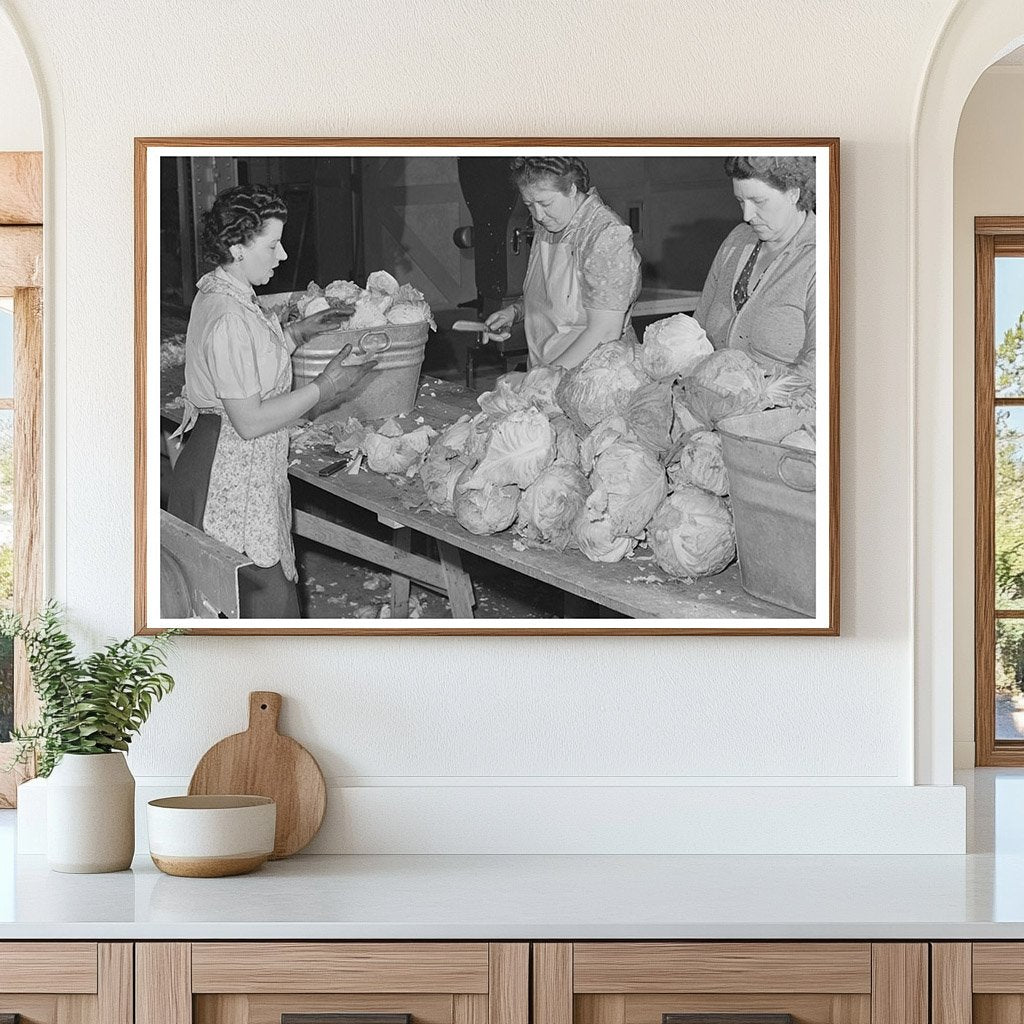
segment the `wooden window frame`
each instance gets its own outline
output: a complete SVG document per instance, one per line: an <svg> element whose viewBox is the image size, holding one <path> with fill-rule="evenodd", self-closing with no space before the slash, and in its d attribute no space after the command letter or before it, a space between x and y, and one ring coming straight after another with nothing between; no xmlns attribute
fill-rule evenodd
<svg viewBox="0 0 1024 1024"><path fill-rule="evenodd" d="M43 583L42 523L42 385L43 361L42 304L43 260L42 196L43 192L42 153L0 153L0 297L14 299L14 609L25 618L34 615L41 606ZM36 718L38 707L21 645L15 652L14 693L14 720L16 727ZM17 785L32 774L32 765L13 772L0 771L0 807L15 807ZM0 742L0 769L6 766L14 755L14 744Z"/></svg>
<svg viewBox="0 0 1024 1024"><path fill-rule="evenodd" d="M1000 256L1024 256L1024 216L1016 217L975 217L975 745L977 766L1024 766L1024 741L995 739L995 630L997 618L1024 620L1024 610L996 612L995 606L995 407L1024 407L1024 398L995 400L995 259Z"/></svg>

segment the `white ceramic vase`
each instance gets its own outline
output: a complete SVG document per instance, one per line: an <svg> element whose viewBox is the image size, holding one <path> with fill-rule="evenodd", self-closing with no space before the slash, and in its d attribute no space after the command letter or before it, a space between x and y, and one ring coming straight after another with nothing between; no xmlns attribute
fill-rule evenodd
<svg viewBox="0 0 1024 1024"><path fill-rule="evenodd" d="M121 752L98 754L65 754L49 776L47 783L47 863L55 871L73 873L94 873L118 871L129 868L133 857L135 836L134 815L135 781Z"/></svg>

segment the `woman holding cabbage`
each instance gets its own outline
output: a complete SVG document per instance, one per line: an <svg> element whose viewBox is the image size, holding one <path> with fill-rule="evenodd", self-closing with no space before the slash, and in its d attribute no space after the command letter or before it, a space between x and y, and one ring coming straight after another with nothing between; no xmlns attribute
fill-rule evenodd
<svg viewBox="0 0 1024 1024"><path fill-rule="evenodd" d="M354 366L342 366L351 346L344 347L312 382L292 392L291 352L318 334L336 329L352 308L322 310L282 328L276 316L266 313L258 303L252 287L268 283L277 265L287 258L281 239L287 213L283 200L264 185L237 186L220 194L204 218L202 240L206 256L216 267L199 281L187 328L185 352L185 414L179 434L188 434L173 474L167 509L174 515L250 558L253 564L239 571L241 618L299 617L288 477L289 425L321 401L348 393L376 365L373 361Z"/></svg>
<svg viewBox="0 0 1024 1024"><path fill-rule="evenodd" d="M515 158L511 163L511 176L536 226L521 300L492 314L485 323L492 332L506 335L513 323L524 322L531 366L556 365L571 368L577 366L601 343L621 338L636 341L628 314L640 291L640 257L633 243L632 232L591 186L589 171L584 161L576 157L541 156Z"/></svg>
<svg viewBox="0 0 1024 1024"><path fill-rule="evenodd" d="M766 369L800 377L812 385L815 379L816 279L815 161L813 157L729 156L724 163L745 222L729 233L714 259L694 315L716 349L731 348L741 349Z"/></svg>

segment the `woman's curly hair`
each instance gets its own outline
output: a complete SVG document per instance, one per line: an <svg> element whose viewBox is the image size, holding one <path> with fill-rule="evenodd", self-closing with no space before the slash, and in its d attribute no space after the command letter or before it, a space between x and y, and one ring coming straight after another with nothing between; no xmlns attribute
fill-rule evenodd
<svg viewBox="0 0 1024 1024"><path fill-rule="evenodd" d="M783 193L794 186L800 191L797 206L800 210L814 211L816 196L815 171L815 158L804 156L729 156L724 161L725 172L731 179L756 179Z"/></svg>
<svg viewBox="0 0 1024 1024"><path fill-rule="evenodd" d="M262 185L240 185L222 192L217 196L210 210L202 218L202 246L205 257L209 262L222 265L232 262L230 247L237 244L248 244L270 218L275 218L283 222L287 221L287 209L283 200L274 190Z"/></svg>
<svg viewBox="0 0 1024 1024"><path fill-rule="evenodd" d="M520 189L543 180L552 180L555 188L564 195L568 195L571 187L574 183L580 193L586 194L590 187L590 175L586 163L578 157L538 156L536 157L516 157L510 163L510 178L514 186Z"/></svg>

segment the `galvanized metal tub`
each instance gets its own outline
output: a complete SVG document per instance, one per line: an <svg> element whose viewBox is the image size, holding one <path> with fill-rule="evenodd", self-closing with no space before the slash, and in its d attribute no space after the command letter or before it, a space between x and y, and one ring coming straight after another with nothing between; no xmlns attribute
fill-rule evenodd
<svg viewBox="0 0 1024 1024"><path fill-rule="evenodd" d="M742 584L749 594L805 615L815 614L816 566L816 505L815 452L779 443L781 439L804 425L801 412L784 408L722 419L717 425L723 444L723 459L728 472L737 541L737 552Z"/></svg>
<svg viewBox="0 0 1024 1024"><path fill-rule="evenodd" d="M430 326L423 322L409 325L390 325L359 330L342 330L317 336L294 352L292 359L294 389L310 383L345 346L351 344L352 351L342 365L355 365L377 359L376 369L362 381L355 396L349 399L317 404L307 415L309 419L343 421L353 416L361 420L373 420L411 412L415 407L419 378Z"/></svg>
<svg viewBox="0 0 1024 1024"><path fill-rule="evenodd" d="M311 382L345 345L352 345L352 352L344 361L344 365L356 365L376 358L378 367L361 382L355 397L318 404L306 414L307 418L319 421L343 421L352 416L365 421L409 413L414 409L429 330L427 322L405 325L386 325L367 329L341 330L319 335L296 350L292 357L293 390ZM259 302L267 310L282 315L293 297L302 293L283 292L259 296Z"/></svg>

